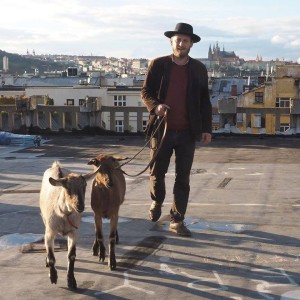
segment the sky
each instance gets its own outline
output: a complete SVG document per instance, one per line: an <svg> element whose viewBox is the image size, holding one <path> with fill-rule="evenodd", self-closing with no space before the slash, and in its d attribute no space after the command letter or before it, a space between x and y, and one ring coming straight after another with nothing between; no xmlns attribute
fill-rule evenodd
<svg viewBox="0 0 300 300"><path fill-rule="evenodd" d="M89 55L122 58L145 58L149 59L171 53L170 43L164 35L165 31L174 30L176 23L183 22L191 24L195 33L201 37L201 41L193 45L190 55L196 58L207 58L209 46L219 45L222 51L234 51L236 55L247 60L252 60L259 56L264 60L273 60L277 59L296 62L300 57L300 0L253 0L249 1L239 0L132 0L1 0L0 7L0 50L12 53L25 54L34 50L36 55L46 54Z"/></svg>

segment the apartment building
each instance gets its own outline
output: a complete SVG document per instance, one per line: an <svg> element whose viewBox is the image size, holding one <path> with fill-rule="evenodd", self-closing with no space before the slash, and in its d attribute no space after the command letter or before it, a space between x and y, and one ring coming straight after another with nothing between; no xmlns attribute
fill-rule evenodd
<svg viewBox="0 0 300 300"><path fill-rule="evenodd" d="M293 134L300 133L300 91L299 87L300 69L300 65L288 65L284 66L276 66L276 75L268 80L263 84L249 91L245 92L242 96L241 107L237 110L243 114L243 122L240 128L243 132L247 127L249 132L254 134L263 133L270 134L283 133L288 131Z"/></svg>
<svg viewBox="0 0 300 300"><path fill-rule="evenodd" d="M73 87L51 86L26 87L22 91L22 95L16 97L16 104L1 106L1 111L4 117L0 121L0 129L7 130L18 129L19 125L24 125L28 127L32 124L41 128L49 128L53 130L66 129L64 130L80 129L86 126L92 126L106 128L104 129L120 132L141 132L145 129L148 117L148 113L141 100L140 93L142 88L138 87L119 86L103 87L78 85Z"/></svg>
<svg viewBox="0 0 300 300"><path fill-rule="evenodd" d="M86 126L95 126L118 132L140 132L144 130L148 119L148 113L140 98L141 87L125 84L119 80L114 86L85 85L55 86L37 86L9 87L3 86L0 90L0 96L9 98L14 95L18 100L12 105L2 105L0 109L2 116L0 122L0 130L7 130L17 129L20 124L28 126L32 125L54 130L65 129L70 130L74 128L80 129ZM270 134L300 134L300 100L299 89L300 65L287 65L283 66L277 66L275 76L259 78L257 82L253 83L253 79L247 78L212 78L209 83L211 99L213 110L213 127L217 131L227 126L234 126L238 132L245 132L253 134L259 134L263 133Z"/></svg>
<svg viewBox="0 0 300 300"><path fill-rule="evenodd" d="M131 132L142 132L146 128L146 124L148 119L148 113L142 102L140 94L141 94L141 88L137 87L119 86L114 87L109 87L107 88L105 108L103 108L102 117L102 127L113 131L122 132L126 131Z"/></svg>

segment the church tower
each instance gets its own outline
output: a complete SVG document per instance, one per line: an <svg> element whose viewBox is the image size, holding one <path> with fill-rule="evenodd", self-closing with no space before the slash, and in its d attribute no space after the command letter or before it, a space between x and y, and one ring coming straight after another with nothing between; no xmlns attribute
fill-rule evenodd
<svg viewBox="0 0 300 300"><path fill-rule="evenodd" d="M208 60L213 60L213 57L211 45L209 47L208 56Z"/></svg>

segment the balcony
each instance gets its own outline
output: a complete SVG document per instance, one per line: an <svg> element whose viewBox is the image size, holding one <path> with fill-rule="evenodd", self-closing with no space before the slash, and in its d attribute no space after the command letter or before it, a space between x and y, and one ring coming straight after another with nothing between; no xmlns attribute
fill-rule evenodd
<svg viewBox="0 0 300 300"><path fill-rule="evenodd" d="M86 113L97 112L95 111L100 111L101 109L102 104L101 97L87 97L82 105L80 105L80 112Z"/></svg>
<svg viewBox="0 0 300 300"><path fill-rule="evenodd" d="M17 99L15 100L16 110L18 112L26 112L30 110L30 101L22 99Z"/></svg>

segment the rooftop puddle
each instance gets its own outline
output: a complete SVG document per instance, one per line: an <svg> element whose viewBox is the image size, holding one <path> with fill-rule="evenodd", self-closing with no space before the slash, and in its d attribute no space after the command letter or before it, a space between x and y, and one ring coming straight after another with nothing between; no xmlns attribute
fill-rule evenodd
<svg viewBox="0 0 300 300"><path fill-rule="evenodd" d="M300 300L300 290L292 290L294 291L289 291L281 295L281 296L280 300Z"/></svg>
<svg viewBox="0 0 300 300"><path fill-rule="evenodd" d="M38 234L26 233L22 234L18 233L13 233L15 234L10 234L1 236L0 239L0 250L3 250L15 247L19 247L21 245L28 244L36 242L43 240L44 236L43 234Z"/></svg>
<svg viewBox="0 0 300 300"><path fill-rule="evenodd" d="M89 216L85 217L82 217L82 222L90 223L94 223L94 216ZM119 217L118 222L119 223L129 222L130 220L131 219ZM105 223L110 223L110 220L108 219L102 219L102 222Z"/></svg>
<svg viewBox="0 0 300 300"><path fill-rule="evenodd" d="M188 229L192 232L200 232L205 230L209 230L223 232L242 233L248 230L252 230L257 226L250 224L242 224L223 222L215 222L203 221L198 219L186 218L185 223ZM162 221L160 225L162 225L162 229L168 231L169 231L169 221L165 222Z"/></svg>

